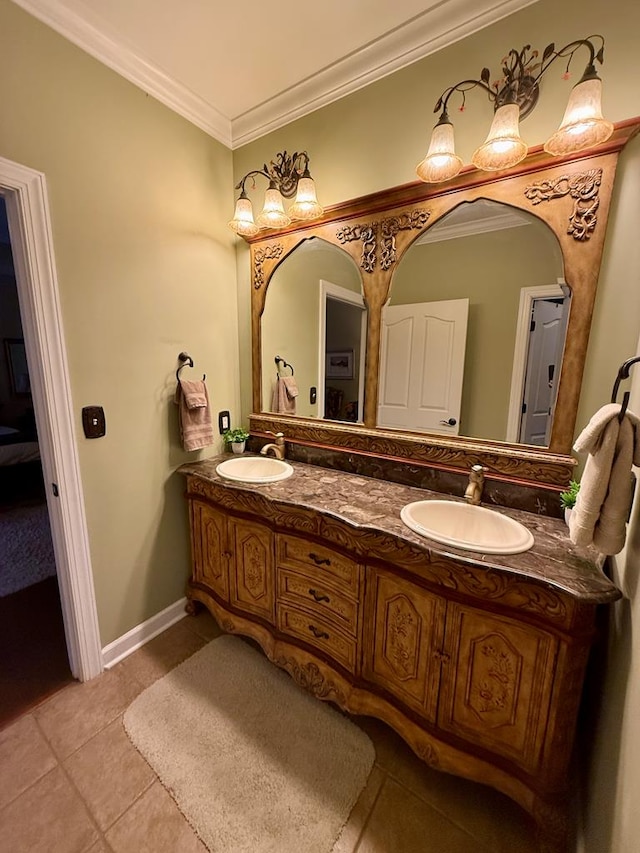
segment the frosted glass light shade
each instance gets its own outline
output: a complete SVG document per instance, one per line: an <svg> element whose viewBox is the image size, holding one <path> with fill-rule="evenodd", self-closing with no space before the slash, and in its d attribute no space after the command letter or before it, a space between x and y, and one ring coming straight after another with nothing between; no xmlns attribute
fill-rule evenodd
<svg viewBox="0 0 640 853"><path fill-rule="evenodd" d="M462 159L456 155L454 147L454 135L452 123L445 121L441 121L434 127L428 151L425 157L416 168L416 173L419 179L428 183L438 183L453 178L461 171L463 164Z"/></svg>
<svg viewBox="0 0 640 853"><path fill-rule="evenodd" d="M312 178L308 175L300 178L298 183L295 201L293 205L289 208L288 213L291 219L306 220L313 219L322 215L323 209L317 201L315 184Z"/></svg>
<svg viewBox="0 0 640 853"><path fill-rule="evenodd" d="M597 76L579 82L572 90L560 127L544 145L544 150L555 156L573 153L606 141L612 134L614 125L602 117L601 102L602 82Z"/></svg>
<svg viewBox="0 0 640 853"><path fill-rule="evenodd" d="M254 223L252 204L248 197L241 195L237 201L233 219L228 224L230 228L240 236L253 236L258 233L259 227Z"/></svg>
<svg viewBox="0 0 640 853"><path fill-rule="evenodd" d="M256 220L256 224L261 228L281 228L289 225L291 221L289 217L284 211L282 195L277 188L271 187L265 193L264 207Z"/></svg>
<svg viewBox="0 0 640 853"><path fill-rule="evenodd" d="M496 111L489 133L484 143L473 154L471 161L477 168L487 171L492 171L510 168L523 160L527 154L527 145L520 137L518 124L519 120L519 106L515 104L505 104Z"/></svg>

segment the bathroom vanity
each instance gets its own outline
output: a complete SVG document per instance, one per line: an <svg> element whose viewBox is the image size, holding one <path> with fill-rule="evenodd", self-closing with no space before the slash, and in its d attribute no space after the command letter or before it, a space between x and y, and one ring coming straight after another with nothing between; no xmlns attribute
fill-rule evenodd
<svg viewBox="0 0 640 853"><path fill-rule="evenodd" d="M566 807L567 773L587 659L593 641L596 609L621 595L595 564L592 555L571 545L562 521L515 510L500 510L532 530L535 545L523 554L490 556L445 546L419 536L402 523L399 511L410 502L443 495L407 486L293 462L294 472L290 479L266 485L250 485L221 479L215 471L221 457L180 467L187 480L193 568L188 587L189 608L204 603L224 630L254 638L269 658L319 699L330 700L351 713L374 716L391 725L429 766L493 786L521 804L534 817L540 830L541 849L562 853L566 850Z"/></svg>

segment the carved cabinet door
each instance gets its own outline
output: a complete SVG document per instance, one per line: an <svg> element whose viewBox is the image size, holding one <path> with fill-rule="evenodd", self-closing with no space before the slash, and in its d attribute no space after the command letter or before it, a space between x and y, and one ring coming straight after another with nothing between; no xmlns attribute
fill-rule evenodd
<svg viewBox="0 0 640 853"><path fill-rule="evenodd" d="M431 722L435 721L440 673L440 652L444 621L445 604L443 600L410 582L382 569L369 567L367 581L363 675L371 682L389 691L408 706L416 709Z"/></svg>
<svg viewBox="0 0 640 853"><path fill-rule="evenodd" d="M232 545L231 566L231 602L241 610L245 610L274 622L274 595L275 583L274 538L270 529L260 523L233 518L229 518L230 541Z"/></svg>
<svg viewBox="0 0 640 853"><path fill-rule="evenodd" d="M514 760L528 771L534 772L539 765L549 711L557 648L557 641L553 635L525 623L450 601L448 605L445 638L445 657L438 714L439 726L493 752Z"/></svg>
<svg viewBox="0 0 640 853"><path fill-rule="evenodd" d="M204 585L223 601L228 602L229 594L227 537L227 523L225 514L205 503L193 499L190 504L193 571L192 581Z"/></svg>

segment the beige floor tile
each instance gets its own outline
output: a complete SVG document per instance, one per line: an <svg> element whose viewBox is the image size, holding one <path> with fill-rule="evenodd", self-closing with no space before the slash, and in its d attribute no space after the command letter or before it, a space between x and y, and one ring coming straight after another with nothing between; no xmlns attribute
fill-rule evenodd
<svg viewBox="0 0 640 853"><path fill-rule="evenodd" d="M6 805L57 765L56 758L40 731L32 714L27 714L0 732L0 808Z"/></svg>
<svg viewBox="0 0 640 853"><path fill-rule="evenodd" d="M356 718L356 722L367 732L374 742L378 764L391 776L443 814L448 819L498 853L511 853L515 849L520 853L535 853L538 849L534 837L535 828L532 820L521 807L502 794L486 786L432 769L422 761L394 731L379 721L369 718Z"/></svg>
<svg viewBox="0 0 640 853"><path fill-rule="evenodd" d="M353 809L345 826L339 838L333 848L331 853L353 853L362 834L368 818L379 794L385 779L385 775L378 767L374 766L366 785Z"/></svg>
<svg viewBox="0 0 640 853"><path fill-rule="evenodd" d="M111 826L155 779L156 775L134 747L124 731L120 716L115 721L85 744L65 761L64 766L94 817L100 829L104 830Z"/></svg>
<svg viewBox="0 0 640 853"><path fill-rule="evenodd" d="M102 673L99 677L87 682L70 685L34 711L34 716L58 757L63 760L121 714L140 692L140 685L117 668Z"/></svg>
<svg viewBox="0 0 640 853"><path fill-rule="evenodd" d="M61 768L56 767L0 812L0 853L82 853L98 839L98 833L83 803Z"/></svg>
<svg viewBox="0 0 640 853"><path fill-rule="evenodd" d="M115 853L179 853L206 853L206 849L190 827L169 795L159 782L155 782L142 796L114 825L106 834L106 839Z"/></svg>
<svg viewBox="0 0 640 853"><path fill-rule="evenodd" d="M196 616L187 616L184 621L185 626L204 639L208 641L215 639L223 634L217 623L209 611L203 608Z"/></svg>
<svg viewBox="0 0 640 853"><path fill-rule="evenodd" d="M205 645L207 640L190 630L185 623L190 617L181 620L132 654L121 663L114 667L113 672L121 671L145 688L170 671Z"/></svg>
<svg viewBox="0 0 640 853"><path fill-rule="evenodd" d="M440 813L423 802L408 790L391 779L387 777L357 848L357 853L490 853L490 849L445 819Z"/></svg>

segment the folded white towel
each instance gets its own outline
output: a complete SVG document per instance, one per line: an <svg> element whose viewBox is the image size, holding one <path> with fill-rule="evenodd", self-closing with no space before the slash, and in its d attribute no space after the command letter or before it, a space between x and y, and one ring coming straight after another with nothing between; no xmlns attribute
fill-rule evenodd
<svg viewBox="0 0 640 853"><path fill-rule="evenodd" d="M575 507L569 522L570 537L573 543L584 547L593 544L601 554L612 555L622 550L626 536L626 524L632 500L632 482L631 466L640 464L640 420L633 412L627 411L621 422L619 420L620 404L608 404L600 409L592 418L575 443L574 448L577 452L589 452Z"/></svg>

